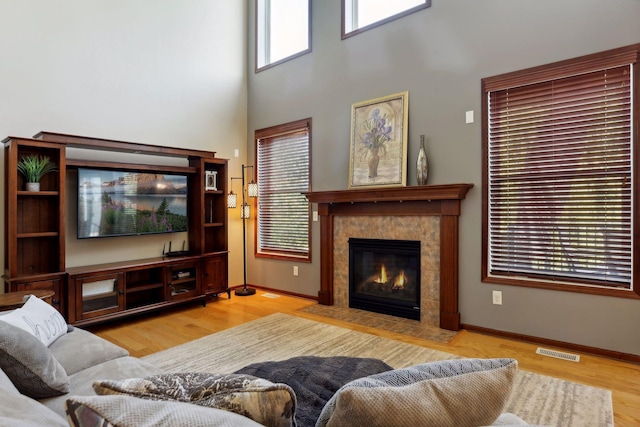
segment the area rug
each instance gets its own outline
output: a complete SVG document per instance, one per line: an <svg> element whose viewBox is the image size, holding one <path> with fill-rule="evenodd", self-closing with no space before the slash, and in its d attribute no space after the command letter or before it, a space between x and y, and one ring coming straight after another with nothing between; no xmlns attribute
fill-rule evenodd
<svg viewBox="0 0 640 427"><path fill-rule="evenodd" d="M283 360L297 356L349 356L378 358L396 368L434 361L459 358L455 355L423 347L285 314L278 313L247 323L144 357L145 360L169 372L183 372L194 371L218 373L230 373L252 363ZM551 377L520 370L516 379L512 395L505 408L505 412L512 412L531 424L558 426L613 426L613 417L611 391L566 381Z"/></svg>

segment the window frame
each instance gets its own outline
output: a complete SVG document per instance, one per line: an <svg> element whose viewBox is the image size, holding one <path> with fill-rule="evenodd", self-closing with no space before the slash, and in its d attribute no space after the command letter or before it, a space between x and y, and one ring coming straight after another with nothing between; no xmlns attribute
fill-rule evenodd
<svg viewBox="0 0 640 427"><path fill-rule="evenodd" d="M254 4L255 8L254 19L254 58L255 64L254 71L256 74L260 72L289 61L312 52L312 32L311 28L312 22L312 4L311 0L308 0L307 33L307 48L291 55L273 62L267 62L265 65L259 66L259 51L268 44L269 36L265 34L261 39L260 28L260 0L255 0ZM270 27L270 21L265 17L265 26ZM268 3L272 0L262 0Z"/></svg>
<svg viewBox="0 0 640 427"><path fill-rule="evenodd" d="M547 81L551 81L594 70L594 63L607 65L613 67L632 63L630 79L631 85L631 154L630 161L631 165L632 187L637 194L640 174L640 128L639 124L640 114L640 43L602 52L482 79L482 263L481 280L485 283L518 286L637 299L640 299L640 250L635 249L640 230L638 219L639 214L640 195L633 194L631 204L631 228L630 233L632 250L631 267L631 289L600 286L592 286L582 282L573 284L570 280L554 281L519 276L495 275L490 273L489 197L490 193L489 184L489 93L493 91Z"/></svg>
<svg viewBox="0 0 640 427"><path fill-rule="evenodd" d="M341 0L341 39L343 40L369 30L409 15L419 11L431 7L431 0L425 0L424 3L405 10L396 14L362 27L357 28L347 32L346 20L348 16L352 16L354 14L348 12L347 5L353 7L354 1L357 9L357 0Z"/></svg>
<svg viewBox="0 0 640 427"><path fill-rule="evenodd" d="M256 176L259 177L260 169L259 171L258 145L260 139L272 138L283 135L292 134L306 130L308 137L308 176L309 178L307 191L310 192L312 187L312 118L307 118L287 123L256 130L254 134L254 141ZM311 262L312 258L312 207L310 202L307 203L307 223L308 249L306 253L296 252L262 250L260 246L260 229L259 225L260 211L260 195L257 200L257 213L258 219L254 224L254 257L259 258L287 260L301 262ZM260 189L260 180L258 177L258 184Z"/></svg>

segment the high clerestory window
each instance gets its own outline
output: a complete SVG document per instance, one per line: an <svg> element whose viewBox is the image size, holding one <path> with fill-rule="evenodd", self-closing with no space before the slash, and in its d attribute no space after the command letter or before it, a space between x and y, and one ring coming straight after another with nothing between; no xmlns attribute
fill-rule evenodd
<svg viewBox="0 0 640 427"><path fill-rule="evenodd" d="M311 51L311 37L310 0L256 0L256 34L255 46L256 52L256 72L273 66L297 57Z"/></svg>
<svg viewBox="0 0 640 427"><path fill-rule="evenodd" d="M311 167L310 162L311 132L311 119L306 119L255 131L257 149L257 170L259 186L258 203L257 238L256 257L291 259L307 261L311 260L310 245L310 227L311 205L303 194L311 190Z"/></svg>
<svg viewBox="0 0 640 427"><path fill-rule="evenodd" d="M638 59L640 44L530 69L483 79L483 254L482 277L485 282L566 290L619 296L638 297L640 290L633 280L637 275L638 255L633 236L637 235L638 131L632 124L638 122Z"/></svg>
<svg viewBox="0 0 640 427"><path fill-rule="evenodd" d="M342 37L343 39L407 15L431 6L431 0L342 0Z"/></svg>

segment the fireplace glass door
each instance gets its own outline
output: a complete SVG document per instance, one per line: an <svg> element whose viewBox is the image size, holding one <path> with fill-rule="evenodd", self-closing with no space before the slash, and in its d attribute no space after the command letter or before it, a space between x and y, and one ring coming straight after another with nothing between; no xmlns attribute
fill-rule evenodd
<svg viewBox="0 0 640 427"><path fill-rule="evenodd" d="M349 243L349 307L416 320L420 320L420 241L368 239L360 239L350 238Z"/></svg>

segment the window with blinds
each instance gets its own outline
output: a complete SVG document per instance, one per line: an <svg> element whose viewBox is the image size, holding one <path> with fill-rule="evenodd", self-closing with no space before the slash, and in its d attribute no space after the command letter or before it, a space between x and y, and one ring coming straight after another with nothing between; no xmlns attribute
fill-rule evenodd
<svg viewBox="0 0 640 427"><path fill-rule="evenodd" d="M257 155L257 170L259 186L258 202L257 249L256 256L310 260L310 204L302 193L310 191L310 141L311 119L307 119L256 131Z"/></svg>
<svg viewBox="0 0 640 427"><path fill-rule="evenodd" d="M634 77L639 45L483 80L485 128L483 132L483 280L488 282L578 290L616 289L633 290L634 264L637 257L633 250L634 203L636 140L632 124L634 120Z"/></svg>

